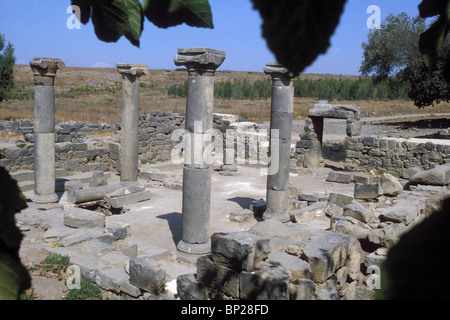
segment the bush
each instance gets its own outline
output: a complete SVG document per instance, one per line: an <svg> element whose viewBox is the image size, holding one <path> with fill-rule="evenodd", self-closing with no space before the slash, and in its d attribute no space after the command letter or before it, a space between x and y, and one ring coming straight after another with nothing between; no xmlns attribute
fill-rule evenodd
<svg viewBox="0 0 450 320"><path fill-rule="evenodd" d="M8 94L14 86L14 63L15 65L14 48L10 42L5 48L5 40L4 35L0 34L0 102L4 100L8 97Z"/></svg>
<svg viewBox="0 0 450 320"><path fill-rule="evenodd" d="M68 293L65 297L65 300L101 300L102 296L101 291L91 280L83 277L81 277L80 282L80 289L70 289Z"/></svg>

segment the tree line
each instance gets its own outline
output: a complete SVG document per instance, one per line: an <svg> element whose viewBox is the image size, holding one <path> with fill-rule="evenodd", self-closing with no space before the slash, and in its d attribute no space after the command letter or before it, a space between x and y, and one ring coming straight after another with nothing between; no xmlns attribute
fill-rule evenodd
<svg viewBox="0 0 450 320"><path fill-rule="evenodd" d="M404 100L409 99L408 94L410 89L408 83L393 78L380 81L375 81L370 78L361 77L356 79L319 79L315 80L307 79L302 79L301 77L294 80L294 92L296 97L312 98L322 100L347 100L351 101L368 99L373 100L395 100L400 99ZM215 98L224 99L237 99L235 100L248 99L254 100L263 99L268 99L271 95L272 85L270 79L264 80L259 80L252 83L247 80L235 80L220 81L215 83ZM168 93L169 97L174 97L185 98L187 90L187 80L182 84L174 84L168 88Z"/></svg>

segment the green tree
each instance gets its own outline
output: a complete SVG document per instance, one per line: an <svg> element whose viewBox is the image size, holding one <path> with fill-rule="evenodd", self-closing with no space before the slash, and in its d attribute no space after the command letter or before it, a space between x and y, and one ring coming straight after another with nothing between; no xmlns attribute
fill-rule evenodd
<svg viewBox="0 0 450 320"><path fill-rule="evenodd" d="M405 13L401 13L397 15L390 14L383 22L380 29L375 29L368 34L368 41L362 44L364 58L359 71L365 76L371 75L380 80L384 80L391 76L395 76L400 71L406 67L412 56L416 56L420 52L419 45L420 34L426 30L425 20L419 17L411 18Z"/></svg>
<svg viewBox="0 0 450 320"><path fill-rule="evenodd" d="M413 18L409 17L405 12L397 15L389 15L382 24L380 29L372 31L368 37L368 41L362 44L364 51L364 58L359 71L366 76L373 76L375 82L387 81L386 86L379 87L378 98L401 99L409 98L413 100L416 106L421 107L450 100L449 84L444 75L450 57L444 45L436 47L437 53L436 61L427 65L421 50L421 40L428 27L424 18L418 16ZM447 39L444 43L450 41Z"/></svg>
<svg viewBox="0 0 450 320"><path fill-rule="evenodd" d="M12 44L8 42L5 48L5 39L4 35L0 34L0 102L6 99L9 92L14 86L14 63L15 65L14 49Z"/></svg>

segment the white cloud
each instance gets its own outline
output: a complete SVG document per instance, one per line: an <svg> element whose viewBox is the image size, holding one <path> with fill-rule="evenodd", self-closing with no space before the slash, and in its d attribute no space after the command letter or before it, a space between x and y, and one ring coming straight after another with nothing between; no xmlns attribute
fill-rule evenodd
<svg viewBox="0 0 450 320"><path fill-rule="evenodd" d="M91 65L92 68L113 68L113 66L106 62L102 62L104 61L100 62L97 62Z"/></svg>
<svg viewBox="0 0 450 320"><path fill-rule="evenodd" d="M28 61L24 59L16 59L15 64L20 65L29 65L30 61Z"/></svg>

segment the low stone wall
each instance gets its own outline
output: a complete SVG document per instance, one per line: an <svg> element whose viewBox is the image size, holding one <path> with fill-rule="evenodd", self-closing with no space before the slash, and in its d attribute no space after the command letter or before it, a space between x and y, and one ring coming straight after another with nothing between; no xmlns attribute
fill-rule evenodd
<svg viewBox="0 0 450 320"><path fill-rule="evenodd" d="M139 120L139 157L141 160L154 161L161 161L170 159L173 146L178 142L175 141L171 141L171 135L173 131L184 128L184 123L185 117L177 113L165 112L155 112L150 114L140 115Z"/></svg>
<svg viewBox="0 0 450 320"><path fill-rule="evenodd" d="M104 171L108 171L110 167L109 162L109 153L108 149L102 148L88 148L88 143L78 143L64 142L64 143L55 143L55 164L57 168L63 168L69 171L80 171L82 172L98 170ZM34 166L33 145L29 145L22 148L8 149L3 152L0 161L0 166L1 166L10 171L19 170L33 170Z"/></svg>
<svg viewBox="0 0 450 320"><path fill-rule="evenodd" d="M374 169L379 169L402 174L404 170L417 167L426 170L432 168L437 165L445 164L450 162L450 141L446 140L430 139L420 139L386 138L364 137L347 137L345 141L345 147L346 169L354 171L370 171Z"/></svg>
<svg viewBox="0 0 450 320"><path fill-rule="evenodd" d="M56 123L55 130L55 166L72 171L89 171L96 170L120 172L120 152L121 124L111 125L112 124L72 121L65 123ZM154 112L149 114L143 114L139 116L139 158L142 163L170 160L173 147L181 141L176 140L172 141L172 134L175 130L184 129L185 115L169 112ZM268 144L266 131L258 132L256 124L249 122L239 122L239 115L214 114L214 127L216 134L214 138L215 154L218 160L223 160L222 149L226 147L226 134L233 130L233 134L236 140L234 145L236 158L243 158L242 162L249 159L259 159L258 154L261 143ZM19 170L33 170L34 164L33 154L34 144L34 127L33 120L27 119L21 119L10 121L0 121L0 134L16 134L23 135L23 139L17 139L8 143L9 147L0 150L0 165L10 171ZM95 144L91 143L86 133L109 133L105 139L100 138Z"/></svg>

